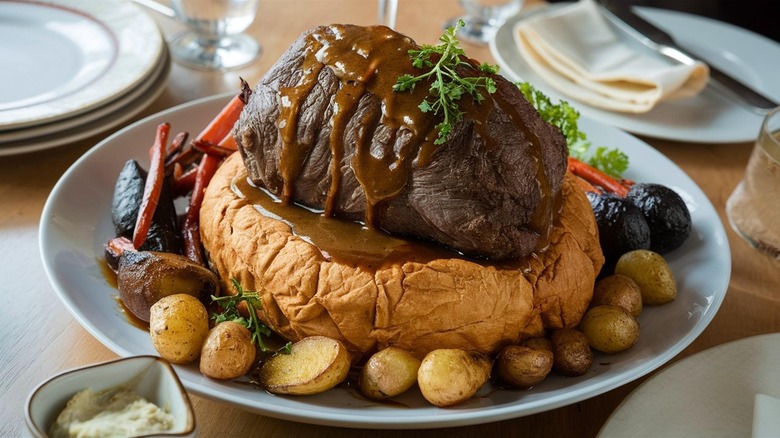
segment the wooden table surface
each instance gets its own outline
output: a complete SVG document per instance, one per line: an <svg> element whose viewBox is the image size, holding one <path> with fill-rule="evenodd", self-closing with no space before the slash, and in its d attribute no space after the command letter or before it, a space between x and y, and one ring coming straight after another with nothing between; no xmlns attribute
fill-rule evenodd
<svg viewBox="0 0 780 438"><path fill-rule="evenodd" d="M74 161L109 133L104 133L83 141L39 152L0 158L0 359L0 436L18 436L24 428L23 415L25 398L36 384L54 374L70 368L117 358L115 354L101 344L79 325L60 302L45 276L38 248L38 226L42 209L52 187ZM234 89L240 75L253 84L300 32L316 25L341 22L376 24L375 2L370 0L295 0L261 0L257 19L248 31L262 43L264 51L260 59L248 67L226 73L196 71L174 64L164 93L135 119L196 98ZM740 338L780 331L780 263L752 250L728 228L733 264L731 280L725 301L709 328L674 360L710 347ZM594 436L623 398L644 379L639 380L591 399L540 414L483 425L423 431L370 431L374 437L405 436L445 437L498 436ZM707 195L725 223L724 207L726 199L743 175L751 144L693 144L642 138L685 170ZM369 431L302 424L258 415L193 395L200 437L225 436L348 437L366 436ZM400 0L397 29L423 43L434 43L441 32L442 22L460 12L456 0ZM167 36L180 29L180 24L151 12ZM488 48L464 45L468 53L476 59L492 61Z"/></svg>

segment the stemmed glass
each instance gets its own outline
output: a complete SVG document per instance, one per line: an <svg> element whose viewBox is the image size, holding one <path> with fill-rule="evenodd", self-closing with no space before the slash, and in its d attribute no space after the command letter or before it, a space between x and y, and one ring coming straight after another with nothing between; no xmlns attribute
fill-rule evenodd
<svg viewBox="0 0 780 438"><path fill-rule="evenodd" d="M445 28L454 27L458 20L463 20L465 24L463 28L458 31L458 37L466 41L476 44L483 45L488 43L494 36L499 26L505 22L508 18L518 13L523 5L524 0L457 0L465 12L464 16L454 18L445 23Z"/></svg>
<svg viewBox="0 0 780 438"><path fill-rule="evenodd" d="M227 70L237 68L248 64L255 60L261 51L259 43L249 36L243 33L255 19L259 0L172 0L171 4L177 18L189 28L173 36L169 44L172 56L179 62L192 67L210 70Z"/></svg>
<svg viewBox="0 0 780 438"><path fill-rule="evenodd" d="M397 9L398 5L398 0L378 0L378 19L379 23L383 24L392 29L394 29L396 24Z"/></svg>

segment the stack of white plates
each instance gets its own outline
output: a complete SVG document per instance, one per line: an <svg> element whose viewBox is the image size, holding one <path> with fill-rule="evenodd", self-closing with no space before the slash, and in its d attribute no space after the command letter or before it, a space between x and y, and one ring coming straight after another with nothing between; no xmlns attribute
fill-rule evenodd
<svg viewBox="0 0 780 438"><path fill-rule="evenodd" d="M0 59L4 60L0 73L0 156L36 151L66 144L100 133L127 121L154 101L163 90L171 65L165 40L155 21L135 4L121 0L47 0L23 1L0 1Z"/></svg>

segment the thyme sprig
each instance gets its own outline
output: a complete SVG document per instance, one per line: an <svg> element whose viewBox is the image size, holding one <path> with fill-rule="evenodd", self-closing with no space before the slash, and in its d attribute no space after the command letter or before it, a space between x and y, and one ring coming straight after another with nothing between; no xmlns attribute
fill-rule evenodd
<svg viewBox="0 0 780 438"><path fill-rule="evenodd" d="M418 50L413 49L408 51L413 67L427 71L419 75L405 74L398 78L393 90L397 92L412 91L418 83L432 79L429 90L430 95L418 106L423 113L431 112L436 115L443 114L443 120L434 128L439 132L434 144L443 144L455 125L462 119L464 113L459 106L460 99L465 95L471 96L477 104L484 100L481 88L490 93L497 91L493 78L483 75L468 77L461 77L456 70L460 68L475 68L467 61L456 37L457 30L466 24L460 19L455 27L448 28L438 40L442 43L435 45L424 45ZM496 74L499 67L483 63L476 68L483 73ZM434 55L439 55L436 61Z"/></svg>
<svg viewBox="0 0 780 438"><path fill-rule="evenodd" d="M244 291L239 282L235 279L231 279L233 285L237 292L235 295L228 295L219 297L211 295L212 301L218 303L223 311L211 315L216 324L227 321L234 321L245 326L252 334L252 342L256 344L262 352L269 351L262 339L263 335L267 337L271 335L271 330L261 322L257 316L257 310L262 309L262 303L260 295L256 292ZM238 311L238 304L245 301L248 313L248 318L246 318Z"/></svg>

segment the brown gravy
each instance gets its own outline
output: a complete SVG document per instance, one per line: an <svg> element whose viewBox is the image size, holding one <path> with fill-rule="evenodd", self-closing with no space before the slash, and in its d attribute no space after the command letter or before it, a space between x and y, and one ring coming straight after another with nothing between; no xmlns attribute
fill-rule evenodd
<svg viewBox="0 0 780 438"><path fill-rule="evenodd" d="M433 260L457 258L501 269L520 269L527 264L527 259L522 259L497 262L469 257L431 242L427 242L417 239L392 236L380 230L371 229L357 222L325 217L324 213L295 204L290 205L286 204L266 190L253 185L244 171L232 179L231 188L236 195L251 205L263 216L284 222L291 228L292 232L318 249L326 259L350 266L374 269L384 265L412 262L427 263Z"/></svg>
<svg viewBox="0 0 780 438"><path fill-rule="evenodd" d="M407 74L418 76L426 71L413 67L408 50L420 49L411 39L381 25L369 28L346 25L331 25L308 35L302 77L295 86L280 89L282 105L277 125L282 143L279 168L283 183L280 197L283 204L293 204L295 199L294 185L314 145L303 143L297 134L300 109L318 82L318 77L324 68L331 69L340 80L340 86L333 99L334 112L329 142L332 156L329 175L331 179L322 217L334 217L341 179L344 156L352 156L349 164L365 193L366 203L364 223L369 230L381 229L380 217L383 205L403 191L414 168L427 166L441 146L434 143L438 133L434 129L441 117L422 112L418 107L429 95L429 83L421 83L409 92L394 92L393 87L398 77ZM493 139L487 127L490 114L497 108L508 115L523 133L536 164L535 174L540 190L540 203L529 227L541 236L538 249L546 246L555 211L555 200L545 173L540 140L521 120L519 112L498 93L489 94L485 92L483 101L478 104L468 97L461 100L462 109L473 119L475 131L481 135L487 149L500 147L500 139ZM368 93L381 100L381 110L364 117L372 120L361 120L354 144L345 144L345 132L362 99ZM406 250L403 242L384 237L380 238L362 229L352 241L359 242L349 251L356 251L359 258L363 250L376 244L387 254ZM381 146L374 139L374 130L381 124L392 137ZM333 256L341 256L340 249L328 244L334 251ZM365 256L377 255L376 250L368 250ZM475 61L464 58L467 63L475 67Z"/></svg>

